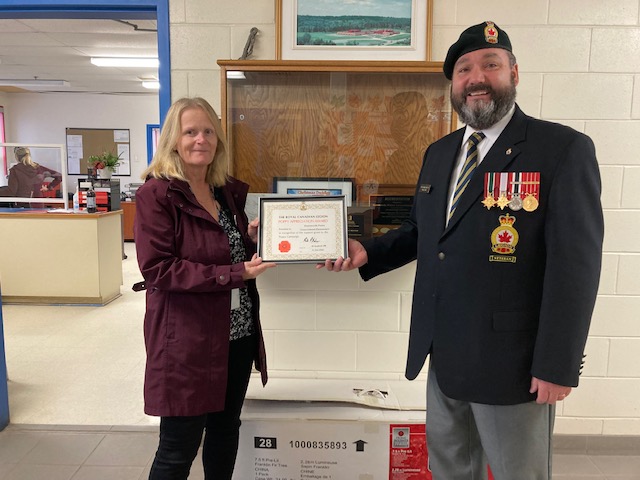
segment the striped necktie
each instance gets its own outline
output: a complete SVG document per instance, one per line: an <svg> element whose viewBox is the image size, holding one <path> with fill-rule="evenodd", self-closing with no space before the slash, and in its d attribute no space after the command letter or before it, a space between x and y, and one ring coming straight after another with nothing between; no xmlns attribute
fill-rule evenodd
<svg viewBox="0 0 640 480"><path fill-rule="evenodd" d="M449 215L449 219L452 217L456 209L460 199L470 180L478 164L478 154L477 145L485 138L485 134L481 132L474 132L469 138L466 145L466 158L455 187L454 194Z"/></svg>

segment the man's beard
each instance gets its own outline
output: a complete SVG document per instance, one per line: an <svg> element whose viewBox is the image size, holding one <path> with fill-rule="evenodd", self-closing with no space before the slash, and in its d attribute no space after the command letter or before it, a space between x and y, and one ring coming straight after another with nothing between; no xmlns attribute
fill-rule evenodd
<svg viewBox="0 0 640 480"><path fill-rule="evenodd" d="M506 115L515 103L516 93L516 89L514 76L512 75L510 85L506 87L496 90L485 84L475 85L467 89L459 95L451 94L451 104L462 122L472 127L477 130L487 129L495 124ZM474 102L473 106L468 105L465 101L469 93L480 90L487 90L491 96L490 102Z"/></svg>

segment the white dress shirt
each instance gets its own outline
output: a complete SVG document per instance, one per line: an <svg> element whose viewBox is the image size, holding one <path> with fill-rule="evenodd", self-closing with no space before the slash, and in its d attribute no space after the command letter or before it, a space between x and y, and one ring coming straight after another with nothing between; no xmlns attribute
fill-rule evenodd
<svg viewBox="0 0 640 480"><path fill-rule="evenodd" d="M511 119L515 111L515 104L506 115L494 125L481 131L485 134L485 138L477 145L478 155L478 167L504 129ZM449 198L446 211L447 225L449 220L448 212L450 211L453 199L455 186L465 161L466 153L466 148L463 148L472 134L479 131L467 125L465 131L462 142L459 149L455 168L452 174L449 187Z"/></svg>

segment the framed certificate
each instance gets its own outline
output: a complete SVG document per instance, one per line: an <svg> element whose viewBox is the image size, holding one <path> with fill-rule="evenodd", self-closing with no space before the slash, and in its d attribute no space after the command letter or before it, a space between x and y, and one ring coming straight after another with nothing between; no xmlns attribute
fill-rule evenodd
<svg viewBox="0 0 640 480"><path fill-rule="evenodd" d="M347 221L345 196L289 196L278 197L263 197L259 199L259 212L260 226L258 240L258 254L265 262L288 263L322 263L327 259L336 260L339 256L344 258L348 255L347 240Z"/></svg>

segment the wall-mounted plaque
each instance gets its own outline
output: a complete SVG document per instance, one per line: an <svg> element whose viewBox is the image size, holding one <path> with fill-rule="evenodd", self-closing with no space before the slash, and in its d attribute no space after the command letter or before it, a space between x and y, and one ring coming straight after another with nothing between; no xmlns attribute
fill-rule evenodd
<svg viewBox="0 0 640 480"><path fill-rule="evenodd" d="M373 235L382 234L391 229L398 228L410 215L413 202L413 196L405 195L381 195L375 194L370 196L370 204L373 208Z"/></svg>

